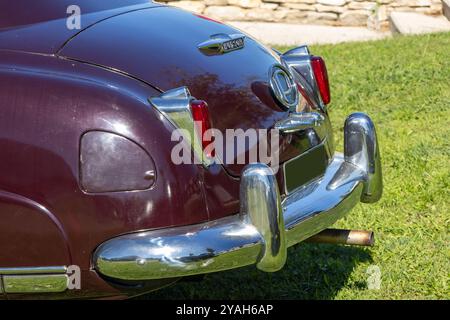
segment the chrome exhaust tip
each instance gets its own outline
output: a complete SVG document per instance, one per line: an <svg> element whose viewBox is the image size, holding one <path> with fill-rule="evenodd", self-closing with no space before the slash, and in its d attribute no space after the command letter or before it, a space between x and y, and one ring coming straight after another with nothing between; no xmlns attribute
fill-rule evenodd
<svg viewBox="0 0 450 320"><path fill-rule="evenodd" d="M326 229L321 232L305 240L305 242L314 243L342 244L346 245L367 246L374 246L374 235L373 231L359 230L330 229Z"/></svg>

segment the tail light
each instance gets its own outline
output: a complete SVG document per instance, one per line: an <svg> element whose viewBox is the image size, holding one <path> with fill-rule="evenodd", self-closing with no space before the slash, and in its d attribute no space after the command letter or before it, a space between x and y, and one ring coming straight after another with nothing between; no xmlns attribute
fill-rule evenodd
<svg viewBox="0 0 450 320"><path fill-rule="evenodd" d="M293 70L294 76L298 82L299 90L305 98L312 108L321 108L325 105L330 103L331 98L327 70L324 60L319 56L315 56L311 54L309 48L305 45L289 50L281 55L281 60Z"/></svg>
<svg viewBox="0 0 450 320"><path fill-rule="evenodd" d="M207 103L201 100L196 100L190 93L187 87L181 87L169 90L157 97L153 97L149 98L150 103L157 109L177 128L182 129L181 133L185 140L190 142L193 151L196 156L193 161L200 160L203 165L208 166L215 162L215 155L214 142L208 139L214 140L212 134L205 136L206 131L211 130L211 125L209 111Z"/></svg>
<svg viewBox="0 0 450 320"><path fill-rule="evenodd" d="M196 128L197 134L201 140L202 147L203 151L207 157L211 158L215 157L215 150L213 149L205 152L206 147L212 143L212 142L205 139L205 132L210 129L211 129L211 125L208 106L206 102L202 100L192 100L190 103L192 115Z"/></svg>
<svg viewBox="0 0 450 320"><path fill-rule="evenodd" d="M318 56L311 56L311 64L316 81L322 100L325 105L330 103L331 98L330 93L329 83L326 65L324 59Z"/></svg>

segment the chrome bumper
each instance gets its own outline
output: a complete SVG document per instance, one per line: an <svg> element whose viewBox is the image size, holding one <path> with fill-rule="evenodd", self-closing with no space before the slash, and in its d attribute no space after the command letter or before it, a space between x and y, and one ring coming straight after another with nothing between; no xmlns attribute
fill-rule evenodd
<svg viewBox="0 0 450 320"><path fill-rule="evenodd" d="M125 280L145 280L187 276L219 271L254 264L261 270L270 272L279 270L284 266L287 254L287 248L306 239L328 227L343 216L359 202L376 202L382 195L382 177L378 145L374 126L367 114L355 113L346 119L344 134L344 155L336 154L322 177L298 189L281 200L277 183L271 169L263 164L250 164L245 168L241 178L241 207L240 214L196 225L156 230L125 235L109 240L98 247L94 254L93 260L95 268L98 272L108 277Z"/></svg>

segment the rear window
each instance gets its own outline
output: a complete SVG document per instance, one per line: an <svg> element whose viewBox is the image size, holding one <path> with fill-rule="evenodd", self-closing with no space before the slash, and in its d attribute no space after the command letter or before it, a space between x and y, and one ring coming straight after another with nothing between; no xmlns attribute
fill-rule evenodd
<svg viewBox="0 0 450 320"><path fill-rule="evenodd" d="M81 14L89 13L117 8L130 5L149 3L149 0L13 0L0 0L0 29L30 24L68 17L67 8L72 5L80 6Z"/></svg>

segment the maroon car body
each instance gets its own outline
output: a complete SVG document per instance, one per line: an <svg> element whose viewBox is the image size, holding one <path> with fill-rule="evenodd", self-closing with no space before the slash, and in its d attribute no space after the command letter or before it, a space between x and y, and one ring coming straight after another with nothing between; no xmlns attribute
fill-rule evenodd
<svg viewBox="0 0 450 320"><path fill-rule="evenodd" d="M186 86L192 95L207 102L212 125L223 133L227 129L270 128L289 116L289 110L282 108L274 96L268 79L270 67L282 63L280 55L246 36L244 48L224 54L208 55L199 50L198 45L215 34L235 34L240 32L224 24L174 8L142 0L88 1L30 1L0 1L0 280L0 294L5 298L78 298L125 297L156 289L178 280L180 276L120 279L98 270L93 255L99 246L109 240L124 235L200 224L230 218L241 211L240 190L244 164L176 165L171 160L171 151L176 143L170 139L174 126L148 100L174 88ZM39 287L20 290L20 284L50 275L56 278L62 271L54 266L75 266L81 269L81 288L48 292ZM280 164L296 158L311 149L306 131L295 134L285 134L280 137ZM329 123L325 107L310 101L316 99L305 89L299 99L305 102L303 111L313 110L324 117L327 127ZM81 29L67 28L67 8L76 2L82 10ZM282 198L286 196L284 166L275 176ZM330 129L326 134L327 164L331 163L334 151ZM305 184L313 177L305 177ZM245 145L246 154L251 146Z"/></svg>

